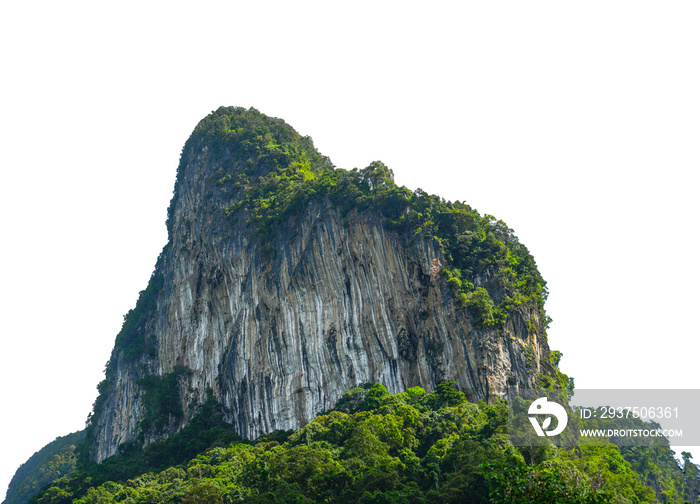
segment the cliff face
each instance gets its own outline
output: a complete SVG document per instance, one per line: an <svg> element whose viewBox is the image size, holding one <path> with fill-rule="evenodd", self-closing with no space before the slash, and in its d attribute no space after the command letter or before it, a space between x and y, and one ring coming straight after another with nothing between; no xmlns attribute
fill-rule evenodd
<svg viewBox="0 0 700 504"><path fill-rule="evenodd" d="M271 137L233 138L236 128L227 123L217 129L230 133L222 144L221 135L214 141L201 124L183 151L169 219L170 240L159 259L151 282L127 320L115 346L91 421L91 458L98 461L117 453L120 443L147 443L183 428L210 391L222 406L225 417L241 435L252 438L270 430L299 428L324 409L330 409L346 389L365 382L383 382L392 393L417 385L431 391L438 382L452 379L472 400L504 396L517 387L533 387L538 373L547 370L548 349L543 335L541 306L531 301L512 306L498 325L480 326L440 270L449 260L436 237L419 233L408 238L370 208L358 211L321 196L306 198L298 208L280 215L277 226L263 228L250 206L240 206L251 195L250 184L283 168L297 170L299 181L318 179L319 170L332 170L305 139L254 110L220 109L208 119L231 113L244 122L251 115ZM496 302L508 294L487 265L473 275L474 287L484 287ZM276 158L259 154L259 144L279 152L280 138L300 147Z"/></svg>

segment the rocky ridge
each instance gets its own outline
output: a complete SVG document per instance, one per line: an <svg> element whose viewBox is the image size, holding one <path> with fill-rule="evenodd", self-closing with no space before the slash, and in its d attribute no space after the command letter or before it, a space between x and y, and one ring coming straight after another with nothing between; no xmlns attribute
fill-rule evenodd
<svg viewBox="0 0 700 504"><path fill-rule="evenodd" d="M268 118L253 109L221 108L202 121L184 147L169 216L169 242L159 258L151 280L119 334L90 421L90 458L99 461L117 453L127 443L146 444L183 428L211 392L220 404L225 417L241 435L251 438L276 429L296 429L331 407L346 389L365 382L383 382L392 394L416 385L431 391L440 381L454 381L471 400L505 397L519 387L533 387L540 373L551 374L541 302L531 299L509 305L498 324L481 324L443 273L451 259L440 239L429 233L402 234L371 207L341 205L322 194L307 197L278 216L273 227L258 213L274 208L283 193L255 194L257 180L284 181L285 172L302 186L319 180L322 174L334 170L329 161L316 152L311 142L277 119ZM510 295L493 265L474 270L472 286L486 290L496 304ZM252 194L265 203L251 208ZM369 182L370 192L379 183Z"/></svg>

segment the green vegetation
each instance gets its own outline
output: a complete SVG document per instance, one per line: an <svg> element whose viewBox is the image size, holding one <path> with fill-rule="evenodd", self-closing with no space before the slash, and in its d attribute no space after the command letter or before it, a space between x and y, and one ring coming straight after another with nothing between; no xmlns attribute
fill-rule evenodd
<svg viewBox="0 0 700 504"><path fill-rule="evenodd" d="M217 170L208 182L230 198L239 196L245 186L257 184L259 178L283 171L287 171L302 179L310 180L314 178L314 173L325 166L331 167L330 161L319 154L313 146L311 138L301 136L282 120L266 116L254 109L246 109L234 107L222 107L199 122L183 148L177 175L177 184L181 184L185 177L185 167L205 150L208 160L216 166ZM179 192L176 190L168 211L168 231L172 232L172 219Z"/></svg>
<svg viewBox="0 0 700 504"><path fill-rule="evenodd" d="M102 464L83 467L75 475L57 480L33 500L38 504L87 503L257 503L268 502L423 503L433 502L478 503L609 503L696 502L700 483L698 469L687 456L683 469L674 462L668 445L642 449L621 449L615 446L564 449L553 447L516 448L507 440L507 411L505 402L470 404L452 383L441 383L432 394L416 386L400 394L390 394L382 384L367 384L347 390L332 411L324 412L301 430L266 434L253 443L238 439L223 421L211 395L201 412L182 432L140 451L132 447Z"/></svg>
<svg viewBox="0 0 700 504"><path fill-rule="evenodd" d="M137 380L137 384L143 388L145 392L142 402L145 412L140 423L141 434L150 433L160 434L171 422L179 422L183 415L182 405L180 399L180 378L192 374L189 369L179 366L175 370L162 376L154 375L149 375Z"/></svg>
<svg viewBox="0 0 700 504"><path fill-rule="evenodd" d="M243 219L253 227L268 258L276 253L270 242L284 227L287 222L313 202L331 204L344 219L351 212L376 214L388 229L409 241L422 237L437 240L446 260L437 266L459 304L472 312L477 326L484 328L500 326L505 320L506 314L524 303L534 302L540 309L540 322L546 327L548 319L544 313L544 303L547 295L546 284L537 269L534 259L504 222L487 215L483 216L464 202L450 202L421 190L411 191L395 184L392 170L377 160L364 169L337 169L316 151L310 138L302 137L283 121L265 116L256 110L229 107L219 109L200 122L185 146L178 172L178 182L184 179L187 164L204 150L216 171L207 183L214 208L221 208L232 223ZM169 228L172 233L172 212L176 203L177 193L169 210Z"/></svg>
<svg viewBox="0 0 700 504"><path fill-rule="evenodd" d="M64 436L59 437L34 454L17 470L8 487L6 497L2 504L24 504L44 486L59 478L74 472L77 460L75 452L76 448L81 442L85 433L81 431Z"/></svg>
<svg viewBox="0 0 700 504"><path fill-rule="evenodd" d="M213 398L213 393L209 389L207 401L200 407L199 411L181 431L163 440L153 442L144 448L140 448L138 443L127 444L119 446L119 455L113 456L99 464L89 461L85 455L89 445L83 443L78 446L79 453L77 467L72 473L64 475L45 488L37 495L32 498L31 502L68 503L79 497L84 496L89 489L113 481L125 481L143 474L163 471L171 467L185 465L191 459L209 449L228 446L232 443L247 443L234 431L232 426L223 421L220 407Z"/></svg>
<svg viewBox="0 0 700 504"><path fill-rule="evenodd" d="M110 381L115 367L120 358L127 362L133 362L146 355L154 358L156 353L155 342L153 336L147 336L146 326L157 308L157 298L164 286L164 277L161 272L163 257L161 253L147 287L139 293L136 306L125 315L122 327L117 336L110 360L106 365L106 378L97 385L98 394L88 418L83 444L88 445L92 442L95 428L94 421L101 414L107 394L112 384ZM179 415L183 414L180 405L162 397L167 393L163 389L172 384L173 377L164 377L167 383L162 384L153 377L146 376L138 383L146 390L145 405L147 414L141 426L144 433L162 429L162 422L168 422L171 417L178 419L178 412L172 408L179 408ZM82 457L87 460L87 450L82 450Z"/></svg>
<svg viewBox="0 0 700 504"><path fill-rule="evenodd" d="M146 289L140 292L135 308L129 311L124 317L124 322L121 329L116 338L115 348L115 352L122 351L122 355L125 360L130 361L134 360L142 354L146 348L147 339L145 331L145 324L156 308L157 297L163 287L164 281L163 275L156 270L152 276Z"/></svg>

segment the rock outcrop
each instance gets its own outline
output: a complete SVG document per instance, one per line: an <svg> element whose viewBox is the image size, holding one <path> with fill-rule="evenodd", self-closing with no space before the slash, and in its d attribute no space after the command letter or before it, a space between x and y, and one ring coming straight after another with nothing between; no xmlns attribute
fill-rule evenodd
<svg viewBox="0 0 700 504"><path fill-rule="evenodd" d="M408 237L392 228L375 210L341 207L326 197L308 197L298 209L283 214L278 225L263 229L250 208L240 204L246 197L246 183L273 173L275 167L295 165L300 179L313 178L314 166L332 169L310 144L282 122L268 118L253 110L221 109L200 124L183 151L168 222L170 237L149 284L119 335L90 422L91 458L100 461L116 453L121 443L148 443L184 427L211 390L226 418L242 436L252 438L271 430L298 428L334 404L346 389L365 382L382 382L393 393L417 385L431 391L438 382L451 379L473 400L503 397L519 387L530 387L547 366L549 350L544 337L541 306L532 300L509 308L503 322L487 328L479 325L440 272L448 259L436 237L419 233ZM271 136L244 137L229 123L216 126L230 136L214 138L206 128L222 117L235 117L239 122L253 120ZM505 295L489 267L474 276L475 287L484 287L495 301ZM260 153L260 144L277 153L283 143L299 146L277 159Z"/></svg>

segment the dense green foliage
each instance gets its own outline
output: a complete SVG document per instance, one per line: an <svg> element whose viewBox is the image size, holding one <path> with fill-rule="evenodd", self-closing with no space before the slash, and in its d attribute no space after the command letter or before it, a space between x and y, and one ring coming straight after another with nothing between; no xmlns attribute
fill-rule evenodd
<svg viewBox="0 0 700 504"><path fill-rule="evenodd" d="M649 447L637 446L635 447L621 447L620 451L623 458L630 463L631 469L642 475L642 481L656 492L660 496L662 501L673 502L697 502L697 497L700 493L700 467L691 462L692 456L687 452L680 453L683 459L683 470L679 472L676 460L667 449L656 447Z"/></svg>
<svg viewBox="0 0 700 504"><path fill-rule="evenodd" d="M2 504L24 504L44 486L55 480L73 472L76 466L76 446L80 444L85 433L81 431L57 438L37 452L18 468L8 487L6 497Z"/></svg>
<svg viewBox="0 0 700 504"><path fill-rule="evenodd" d="M227 446L233 442L246 443L234 430L232 426L223 421L219 405L214 401L212 392L208 391L208 398L199 411L181 431L162 440L154 442L141 449L137 443L121 445L118 454L98 464L89 461L82 452L76 470L54 481L53 485L43 489L42 493L32 499L32 502L57 502L67 503L85 494L89 488L111 481L124 481L149 472L159 472L174 466L182 465L199 454L211 448ZM87 446L83 444L78 446L79 451L87 451Z"/></svg>
<svg viewBox="0 0 700 504"><path fill-rule="evenodd" d="M172 421L177 422L182 418L183 412L180 396L180 378L191 374L190 370L178 365L173 372L162 375L148 375L138 380L137 384L143 388L145 392L142 402L145 412L140 423L142 435L146 433L161 433Z"/></svg>
<svg viewBox="0 0 700 504"><path fill-rule="evenodd" d="M156 307L157 296L163 287L164 279L163 275L157 272L152 276L146 289L140 293L135 307L124 316L124 322L120 331L117 336L115 346L116 351L123 350L123 358L127 360L132 360L141 355L146 348L147 338L145 331L144 325Z"/></svg>
<svg viewBox="0 0 700 504"><path fill-rule="evenodd" d="M208 182L214 207L223 208L228 218L234 221L243 218L253 226L268 257L276 253L270 242L287 222L313 202L329 202L344 218L351 212L377 214L387 228L410 241L418 237L432 238L439 243L445 258L444 264L436 264L459 303L474 313L476 324L481 327L494 327L503 323L507 312L526 302L534 302L540 307L543 324L547 324L544 308L547 290L533 258L504 222L487 215L483 216L464 202L450 202L420 190L413 191L395 184L392 170L377 160L364 169L337 169L316 151L310 138L301 136L280 119L270 118L256 111L230 107L219 109L200 122L185 146L177 178L182 180L189 158L205 149L217 170ZM171 204L170 218L176 201L177 195Z"/></svg>
<svg viewBox="0 0 700 504"><path fill-rule="evenodd" d="M417 503L440 502L471 503L620 503L684 502L698 487L698 468L688 460L683 470L674 462L667 446L652 451L622 450L615 446L563 449L554 447L516 448L509 443L506 432L508 414L505 402L470 404L452 383L442 383L430 395L418 386L392 396L382 384L365 385L348 390L331 411L323 413L302 429L261 436L255 443L227 438L231 433L220 420L213 398L183 432L143 450L132 448L102 464L85 468L81 474L58 480L34 501L40 504L81 503L251 503L274 502Z"/></svg>
<svg viewBox="0 0 700 504"><path fill-rule="evenodd" d="M228 193L229 197L240 195L241 189L249 184L257 184L259 178L280 170L290 168L302 177L310 177L323 166L331 166L329 160L319 154L313 146L311 138L301 136L281 119L271 118L252 108L248 110L235 107L221 107L201 121L196 127L184 146L177 175L177 185L184 181L186 165L192 161L191 156L198 156L203 150L218 169L211 180L223 193ZM173 214L179 195L177 187L168 211L168 229L172 232Z"/></svg>

